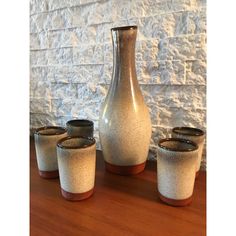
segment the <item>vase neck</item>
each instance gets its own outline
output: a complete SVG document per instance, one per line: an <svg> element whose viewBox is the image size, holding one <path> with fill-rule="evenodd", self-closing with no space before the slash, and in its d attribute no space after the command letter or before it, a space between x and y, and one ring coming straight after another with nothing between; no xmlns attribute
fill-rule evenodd
<svg viewBox="0 0 236 236"><path fill-rule="evenodd" d="M115 79L119 81L123 80L132 79L136 80L135 59L135 44L137 32L137 28L124 28L112 29L113 51L113 79Z"/></svg>

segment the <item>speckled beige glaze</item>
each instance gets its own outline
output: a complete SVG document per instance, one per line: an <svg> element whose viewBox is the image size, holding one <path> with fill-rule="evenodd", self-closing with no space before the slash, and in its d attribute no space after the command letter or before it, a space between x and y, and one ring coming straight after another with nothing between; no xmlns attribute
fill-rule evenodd
<svg viewBox="0 0 236 236"><path fill-rule="evenodd" d="M76 138L71 138L65 141L61 142L62 147L57 146L57 151L59 171L60 184L62 189L70 193L84 193L94 188L95 176L96 151L96 146L94 138L88 139L74 137ZM64 146L68 146L68 148L64 148Z"/></svg>
<svg viewBox="0 0 236 236"><path fill-rule="evenodd" d="M158 143L157 154L158 154L157 159L157 167L158 191L164 196L171 199L180 200L186 199L192 196L193 192L196 171L195 170L196 163L198 156L198 150L196 149L192 151L173 151L167 150L159 146ZM179 141L167 141L161 144L173 147L181 148L195 147L191 145L186 146L182 145Z"/></svg>
<svg viewBox="0 0 236 236"><path fill-rule="evenodd" d="M78 136L93 137L93 133L94 127L93 122L88 120L71 120L66 123L68 136Z"/></svg>
<svg viewBox="0 0 236 236"><path fill-rule="evenodd" d="M101 108L99 122L99 134L103 153L105 161L113 165L126 166L134 166L145 162L147 158L151 135L151 122L148 109L145 103L136 77L135 60L135 44L137 31L137 27L131 27L127 28L116 28L112 29L113 49L113 70L112 81L105 101Z"/></svg>
<svg viewBox="0 0 236 236"><path fill-rule="evenodd" d="M196 172L198 172L200 170L202 157L203 150L205 139L205 134L201 129L202 135L191 135L191 133L186 134L180 133L178 133L178 129L177 131L176 129L174 133L173 130L176 128L180 128L181 130L188 129L190 128L193 133L197 134L199 133L198 129L188 127L177 127L173 128L172 131L172 137L177 138L187 139L192 141L196 143L198 146L198 159L196 165ZM195 129L195 133L194 131Z"/></svg>
<svg viewBox="0 0 236 236"><path fill-rule="evenodd" d="M57 143L57 141L66 136L67 135L66 130L65 128L59 127L42 127L38 129L37 129L35 133L34 132L35 145L38 168L41 171L53 171L58 170L57 155L56 147Z"/></svg>

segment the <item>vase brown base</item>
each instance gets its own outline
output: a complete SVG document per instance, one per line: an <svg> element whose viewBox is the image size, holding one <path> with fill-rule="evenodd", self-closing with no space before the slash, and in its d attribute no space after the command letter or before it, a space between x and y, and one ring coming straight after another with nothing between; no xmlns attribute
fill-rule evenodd
<svg viewBox="0 0 236 236"><path fill-rule="evenodd" d="M52 171L43 171L39 170L39 174L42 178L49 179L58 178L59 176L59 171L58 170Z"/></svg>
<svg viewBox="0 0 236 236"><path fill-rule="evenodd" d="M124 166L114 165L109 163L105 161L105 164L106 170L112 173L120 175L135 175L141 173L145 168L146 162L137 165L131 166Z"/></svg>
<svg viewBox="0 0 236 236"><path fill-rule="evenodd" d="M82 193L74 193L68 192L64 190L61 187L61 192L63 197L67 200L72 201L79 201L84 200L92 196L94 192L94 188L86 192Z"/></svg>
<svg viewBox="0 0 236 236"><path fill-rule="evenodd" d="M177 207L186 206L190 204L192 202L193 196L190 197L186 199L182 199L180 200L168 198L164 196L159 192L158 191L159 197L160 199L167 204L173 206Z"/></svg>

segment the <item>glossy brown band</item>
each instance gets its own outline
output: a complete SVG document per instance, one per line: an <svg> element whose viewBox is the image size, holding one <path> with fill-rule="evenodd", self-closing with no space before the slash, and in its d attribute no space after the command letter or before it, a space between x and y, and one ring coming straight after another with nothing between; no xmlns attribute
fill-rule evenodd
<svg viewBox="0 0 236 236"><path fill-rule="evenodd" d="M68 192L64 190L61 187L61 192L63 197L66 199L70 201L80 201L88 198L92 196L94 192L94 188L86 192L82 193L74 193Z"/></svg>
<svg viewBox="0 0 236 236"><path fill-rule="evenodd" d="M81 149L89 147L95 144L96 143L95 139L91 137L81 136L68 136L66 137L65 137L61 139L57 142L57 147L64 149ZM71 139L84 139L88 141L91 141L91 143L86 144L82 146L80 145L75 145L71 146L67 145L63 145L63 142Z"/></svg>
<svg viewBox="0 0 236 236"><path fill-rule="evenodd" d="M194 151L198 149L198 145L195 143L189 140L184 139L180 138L167 138L163 139L160 139L158 143L158 146L163 149L176 152L187 152ZM170 148L162 144L163 143L165 142L176 142L188 144L193 147L189 148L183 149L174 148Z"/></svg>
<svg viewBox="0 0 236 236"><path fill-rule="evenodd" d="M43 171L39 170L39 174L42 178L49 179L58 178L59 176L59 171L58 170L52 171Z"/></svg>
<svg viewBox="0 0 236 236"><path fill-rule="evenodd" d="M197 128L189 127L174 127L172 130L173 133L184 135L189 136L202 136L206 133L202 130Z"/></svg>
<svg viewBox="0 0 236 236"><path fill-rule="evenodd" d="M84 119L77 119L75 120L71 120L67 121L66 125L73 127L93 127L94 125L92 121Z"/></svg>
<svg viewBox="0 0 236 236"><path fill-rule="evenodd" d="M58 135L63 134L67 132L67 129L63 127L57 126L46 126L38 128L37 128L34 133L38 135L43 135L47 136ZM52 133L48 133L50 134L47 133L40 133L40 131L50 130L48 129L53 129L56 131Z"/></svg>
<svg viewBox="0 0 236 236"><path fill-rule="evenodd" d="M185 206L189 205L192 201L193 199L193 195L188 198L179 200L175 199L168 198L164 196L158 191L159 197L162 201L169 205L178 207Z"/></svg>
<svg viewBox="0 0 236 236"><path fill-rule="evenodd" d="M105 164L106 170L115 174L122 175L133 175L143 172L145 168L146 162L136 165L130 166L124 166L114 165L109 163L105 161Z"/></svg>

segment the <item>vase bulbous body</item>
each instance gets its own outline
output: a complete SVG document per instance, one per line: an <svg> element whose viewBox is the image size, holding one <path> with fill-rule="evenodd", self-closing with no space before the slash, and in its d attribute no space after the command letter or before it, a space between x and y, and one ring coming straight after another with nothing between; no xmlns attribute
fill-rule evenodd
<svg viewBox="0 0 236 236"><path fill-rule="evenodd" d="M104 158L107 170L117 174L125 175L136 174L144 170L146 161L148 154L151 135L151 122L148 108L145 103L137 80L135 64L135 44L137 32L137 26L128 26L126 27L120 27L111 29L113 45L113 67L112 80L105 100L100 110L99 125L99 135Z"/></svg>

